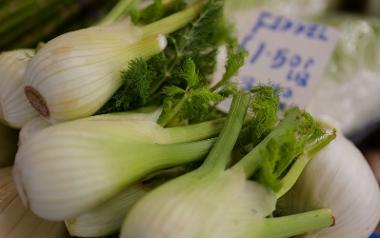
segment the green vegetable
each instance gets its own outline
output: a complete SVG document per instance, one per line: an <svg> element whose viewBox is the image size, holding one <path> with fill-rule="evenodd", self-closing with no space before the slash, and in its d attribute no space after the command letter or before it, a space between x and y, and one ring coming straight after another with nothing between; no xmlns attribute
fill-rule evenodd
<svg viewBox="0 0 380 238"><path fill-rule="evenodd" d="M224 0L207 0L198 17L187 26L173 33L168 36L168 46L163 53L157 55L148 60L140 59L134 60L122 75L124 84L113 96L109 102L98 113L119 112L158 102L164 102L163 111L158 122L163 126L193 123L207 120L218 114L214 106L226 96L220 92L232 77L236 75L245 60L246 54L244 50L240 49L231 31L232 27L227 24L224 18ZM169 4L164 4L160 1L156 1L151 5L139 11L134 11L134 21L138 24L149 24L151 20L156 20L184 6L183 1L174 1ZM220 44L228 44L229 60L226 66L226 72L219 84L209 90L209 85L216 66L216 55Z"/></svg>
<svg viewBox="0 0 380 238"><path fill-rule="evenodd" d="M126 113L111 115L101 115L84 119L60 124L46 128L29 139L19 150L17 154L14 171L18 191L25 204L31 208L38 216L51 220L61 220L75 217L106 202L135 182L155 171L199 160L205 156L215 139L210 139L218 134L223 124L223 120L211 121L181 127L163 128L151 120L158 114L154 111L142 114L134 113Z"/></svg>
<svg viewBox="0 0 380 238"><path fill-rule="evenodd" d="M37 116L37 114L30 104L25 96L23 89L23 78L27 65L34 53L34 51L29 49L19 49L0 53L0 122L14 128L20 128L30 120Z"/></svg>
<svg viewBox="0 0 380 238"><path fill-rule="evenodd" d="M251 99L250 94L240 93L234 99L225 125L219 137L202 166L196 170L169 182L152 191L142 198L132 210L125 220L120 237L137 238L160 237L165 238L176 237L180 234L181 238L242 237L288 237L298 235L312 230L324 228L333 225L334 220L330 210L326 209L318 210L285 217L269 218L276 207L276 199L280 194L273 193L270 188L281 191L290 189L294 184L280 181L283 177L287 181L287 173L298 178L297 172L302 171L303 167L297 166L293 168L292 164L297 164L298 158L315 153L334 138L330 135L306 113L296 108L289 110L283 120L252 150L236 164L226 170L231 157L232 150L242 128L245 115ZM262 184L248 180L252 175L256 175Z"/></svg>

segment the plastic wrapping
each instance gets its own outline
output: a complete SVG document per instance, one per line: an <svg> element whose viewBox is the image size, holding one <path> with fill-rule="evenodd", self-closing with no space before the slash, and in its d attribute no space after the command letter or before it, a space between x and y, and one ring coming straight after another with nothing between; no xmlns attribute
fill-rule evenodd
<svg viewBox="0 0 380 238"><path fill-rule="evenodd" d="M364 19L352 16L343 16L335 15L321 18L321 22L337 28L341 30L341 37L329 65L326 70L325 76L321 81L307 109L317 116L327 115L333 119L338 123L338 127L347 135L351 135L361 131L380 119L380 49L378 46L380 43L380 21L376 19Z"/></svg>

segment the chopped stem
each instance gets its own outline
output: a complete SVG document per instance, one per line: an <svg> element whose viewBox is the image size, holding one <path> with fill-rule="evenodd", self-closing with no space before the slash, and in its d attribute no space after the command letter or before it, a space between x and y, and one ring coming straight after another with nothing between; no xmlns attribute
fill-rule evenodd
<svg viewBox="0 0 380 238"><path fill-rule="evenodd" d="M213 147L203 166L207 170L224 170L228 163L231 157L231 153L234 147L236 141L239 135L241 129L244 123L244 119L251 99L251 95L243 92L239 92L234 98L226 121L223 129L216 143Z"/></svg>
<svg viewBox="0 0 380 238"><path fill-rule="evenodd" d="M135 6L139 1L140 0L120 0L112 9L99 23L99 25L104 25L113 23L126 13L130 11L134 5Z"/></svg>
<svg viewBox="0 0 380 238"><path fill-rule="evenodd" d="M199 13L202 8L203 5L203 1L199 1L186 9L171 15L167 17L143 27L142 28L144 37L145 36L146 36L158 34L162 34L166 35L176 31L183 27L193 20Z"/></svg>
<svg viewBox="0 0 380 238"><path fill-rule="evenodd" d="M294 185L300 176L302 172L306 166L310 161L316 153L326 146L329 143L336 137L335 133L326 135L319 140L308 148L305 153L300 156L291 167L289 171L281 181L282 185L281 189L277 192L276 193L276 198L280 198L288 192Z"/></svg>
<svg viewBox="0 0 380 238"><path fill-rule="evenodd" d="M125 47L125 51L129 54L125 54L127 62L131 59L135 58L136 55L143 58L147 58L159 53L166 48L167 44L167 42L166 37L160 34L156 35L152 35L143 39L139 41L134 44L129 45Z"/></svg>
<svg viewBox="0 0 380 238"><path fill-rule="evenodd" d="M327 209L322 209L283 217L273 218L267 218L264 224L264 229L262 234L260 237L270 238L291 237L313 231L329 227L334 225L335 220L331 210Z"/></svg>

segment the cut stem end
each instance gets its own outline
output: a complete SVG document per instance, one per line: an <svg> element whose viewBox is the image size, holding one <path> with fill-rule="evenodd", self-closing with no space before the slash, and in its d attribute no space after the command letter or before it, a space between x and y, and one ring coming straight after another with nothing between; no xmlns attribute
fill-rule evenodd
<svg viewBox="0 0 380 238"><path fill-rule="evenodd" d="M27 98L35 110L44 117L46 117L46 118L50 116L50 112L46 102L42 95L35 89L34 88L30 86L26 86L24 90Z"/></svg>

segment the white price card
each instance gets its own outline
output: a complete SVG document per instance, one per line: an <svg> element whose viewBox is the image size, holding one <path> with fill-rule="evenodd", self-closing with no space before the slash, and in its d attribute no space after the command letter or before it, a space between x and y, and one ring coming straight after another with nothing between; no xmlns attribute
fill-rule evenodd
<svg viewBox="0 0 380 238"><path fill-rule="evenodd" d="M249 53L246 63L241 69L237 79L240 85L243 90L249 90L256 84L271 84L277 87L281 88L281 105L283 108L295 105L303 108L306 106L314 89L324 72L339 37L339 32L332 28L313 23L308 23L277 14L266 10L258 11L245 11L237 13L236 22L241 46L245 48Z"/></svg>

